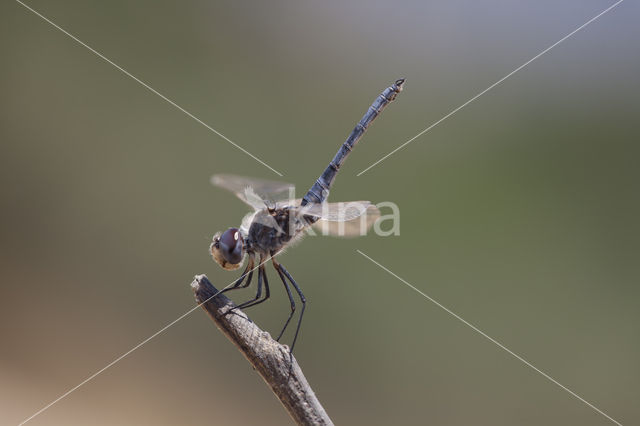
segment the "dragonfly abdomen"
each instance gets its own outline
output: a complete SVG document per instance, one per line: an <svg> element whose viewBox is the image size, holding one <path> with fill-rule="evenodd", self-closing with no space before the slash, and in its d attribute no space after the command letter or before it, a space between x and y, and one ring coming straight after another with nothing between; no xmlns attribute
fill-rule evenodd
<svg viewBox="0 0 640 426"><path fill-rule="evenodd" d="M397 94L401 92L405 79L399 79L381 93L374 101L365 114L339 149L333 159L321 175L303 198L301 204L302 206L312 203L321 203L325 201L328 196L331 187L337 173L344 162L369 126L388 104L396 98Z"/></svg>

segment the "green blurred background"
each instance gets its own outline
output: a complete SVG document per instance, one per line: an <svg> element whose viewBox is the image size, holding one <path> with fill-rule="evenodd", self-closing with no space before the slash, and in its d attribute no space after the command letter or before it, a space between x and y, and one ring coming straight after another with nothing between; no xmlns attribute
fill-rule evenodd
<svg viewBox="0 0 640 426"><path fill-rule="evenodd" d="M431 424L448 425L603 425L612 423L355 252L358 248L624 424L640 424L640 311L638 307L640 268L640 184L638 115L640 111L640 6L628 0L362 176L357 173L612 4L605 1L273 2L33 1L28 4L285 175L306 191L376 95L396 78L407 77L406 89L372 127L340 173L331 200L395 201L401 209L401 236L384 238L373 235L356 239L310 238L280 258L304 289L309 302L296 355L314 389L337 425ZM194 306L190 282L195 273L205 273L221 287L237 276L212 263L207 250L212 233L238 224L246 208L231 195L208 184L211 173L233 173L273 179L276 175L14 1L1 2L0 133L1 212L0 231L0 424L16 424ZM291 424L290 419L260 378L199 309L31 421L30 425L191 424ZM289 312L285 292L271 271L272 300L250 311L252 318L273 335ZM240 301L251 296L252 290L233 296Z"/></svg>

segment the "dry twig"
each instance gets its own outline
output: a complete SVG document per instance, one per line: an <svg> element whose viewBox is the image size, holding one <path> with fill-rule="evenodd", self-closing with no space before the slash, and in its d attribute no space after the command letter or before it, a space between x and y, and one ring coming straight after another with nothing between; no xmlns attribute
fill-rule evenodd
<svg viewBox="0 0 640 426"><path fill-rule="evenodd" d="M232 301L222 294L213 297L218 291L210 282L205 275L197 275L191 285L194 291L196 300L208 314L220 330L237 346L240 351L267 383L296 423L300 425L334 425L318 400L303 374L296 360L289 352L289 348L272 339L269 333L263 331L240 310L236 310L232 313L224 315L235 306Z"/></svg>

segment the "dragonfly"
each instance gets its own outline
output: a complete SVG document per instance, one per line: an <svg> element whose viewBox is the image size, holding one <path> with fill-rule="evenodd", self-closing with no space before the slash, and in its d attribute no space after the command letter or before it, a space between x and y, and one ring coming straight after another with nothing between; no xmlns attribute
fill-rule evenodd
<svg viewBox="0 0 640 426"><path fill-rule="evenodd" d="M276 260L276 256L308 233L317 230L325 235L348 236L363 235L380 216L378 209L368 201L356 201L344 203L328 203L327 198L338 171L372 122L382 111L402 91L405 79L398 79L378 96L347 138L324 171L305 195L300 199L292 199L296 189L293 184L227 174L217 174L211 177L212 184L230 191L253 209L245 215L239 227L233 227L213 236L210 251L214 260L225 270L238 270L248 260L242 275L230 286L221 292L245 288L251 284L254 272L257 268L257 289L255 297L232 308L229 312L239 309L245 309L262 303L270 298L270 290L265 265L270 260L284 286L290 302L290 313L276 340L280 340L295 314L296 306L291 286L298 295L301 305L294 336L289 350L292 354L299 333L306 305L306 299L299 285L283 264Z"/></svg>

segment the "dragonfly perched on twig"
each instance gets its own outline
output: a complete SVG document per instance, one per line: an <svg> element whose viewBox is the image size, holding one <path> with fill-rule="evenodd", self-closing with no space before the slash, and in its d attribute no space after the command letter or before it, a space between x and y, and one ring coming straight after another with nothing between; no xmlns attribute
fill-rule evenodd
<svg viewBox="0 0 640 426"><path fill-rule="evenodd" d="M343 144L327 167L302 199L293 200L294 186L287 183L257 179L225 174L214 175L211 180L214 185L229 190L254 210L245 216L239 228L230 228L214 235L210 248L213 259L225 270L237 270L248 257L247 265L241 276L226 291L248 287L252 280L256 259L259 258L257 269L258 280L256 297L238 305L234 309L251 307L265 301L271 296L264 263L270 260L283 283L290 301L291 310L282 330L276 338L279 342L295 312L296 306L289 282L293 286L302 304L294 336L290 348L292 352L298 336L306 304L306 300L300 287L285 267L275 259L276 255L301 237L312 226L325 234L343 236L363 235L379 216L377 208L367 201L358 201L346 203L327 203L327 197L339 169L371 123L402 90L405 79L399 79L378 96ZM262 291L264 285L264 297Z"/></svg>

